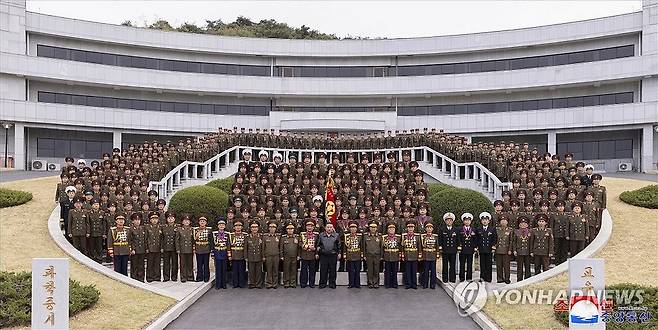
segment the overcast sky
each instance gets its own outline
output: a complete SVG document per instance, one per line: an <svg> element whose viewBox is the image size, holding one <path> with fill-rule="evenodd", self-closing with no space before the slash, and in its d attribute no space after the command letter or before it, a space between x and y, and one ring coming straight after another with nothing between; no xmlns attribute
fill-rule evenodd
<svg viewBox="0 0 658 330"><path fill-rule="evenodd" d="M87 20L117 24L129 19L140 26L160 18L168 20L174 26L187 22L205 25L205 20L220 19L225 22L230 22L240 15L247 17L254 21L270 18L296 27L305 25L326 33L333 33L340 37L351 36L397 38L457 34L518 28L566 22L622 14L641 10L641 1L564 1L83 1L27 1L27 10L36 12Z"/></svg>

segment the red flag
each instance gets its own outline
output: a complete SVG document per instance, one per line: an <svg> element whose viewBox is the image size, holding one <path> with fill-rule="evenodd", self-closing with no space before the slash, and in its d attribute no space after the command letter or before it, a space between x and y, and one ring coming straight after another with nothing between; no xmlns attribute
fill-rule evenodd
<svg viewBox="0 0 658 330"><path fill-rule="evenodd" d="M326 187L325 198L325 218L327 223L331 222L335 228L336 226L336 220L337 214L336 216L335 196L333 191L334 183L333 177L329 176Z"/></svg>

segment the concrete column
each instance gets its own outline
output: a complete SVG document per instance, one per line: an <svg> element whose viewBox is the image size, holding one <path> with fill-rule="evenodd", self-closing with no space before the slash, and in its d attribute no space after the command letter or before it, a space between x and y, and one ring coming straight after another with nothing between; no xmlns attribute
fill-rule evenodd
<svg viewBox="0 0 658 330"><path fill-rule="evenodd" d="M552 154L550 155L555 155L557 151L556 132L554 131L549 131L547 135L547 151Z"/></svg>
<svg viewBox="0 0 658 330"><path fill-rule="evenodd" d="M649 124L643 126L642 130L641 149L641 163L640 170L645 173L648 173L654 170L653 163L655 149L654 146L654 132L653 125Z"/></svg>
<svg viewBox="0 0 658 330"><path fill-rule="evenodd" d="M25 128L24 124L20 123L14 123L14 163L15 169L20 170L26 170L26 153L25 136Z"/></svg>
<svg viewBox="0 0 658 330"><path fill-rule="evenodd" d="M643 0L642 3L643 27L642 32L642 55L649 55L658 53L658 0Z"/></svg>
<svg viewBox="0 0 658 330"><path fill-rule="evenodd" d="M113 132L113 148L122 148L122 135L121 131L117 130L116 130L114 131Z"/></svg>

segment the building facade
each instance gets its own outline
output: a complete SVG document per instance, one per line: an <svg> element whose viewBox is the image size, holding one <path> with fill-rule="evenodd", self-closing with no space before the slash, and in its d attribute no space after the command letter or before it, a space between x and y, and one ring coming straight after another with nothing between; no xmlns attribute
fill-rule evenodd
<svg viewBox="0 0 658 330"><path fill-rule="evenodd" d="M17 169L30 169L33 160L59 163L64 156L92 159L116 146L156 139L164 141L235 127L279 130L383 132L435 128L466 136L473 141L527 141L541 151L564 154L571 151L577 159L588 160L600 171L615 172L623 165L644 172L656 171L658 155L658 0L643 0L643 11L598 19L504 31L420 38L369 40L291 40L223 37L135 28L52 16L26 11L24 0L0 0L0 120L7 128L0 128L0 151L6 152Z"/></svg>

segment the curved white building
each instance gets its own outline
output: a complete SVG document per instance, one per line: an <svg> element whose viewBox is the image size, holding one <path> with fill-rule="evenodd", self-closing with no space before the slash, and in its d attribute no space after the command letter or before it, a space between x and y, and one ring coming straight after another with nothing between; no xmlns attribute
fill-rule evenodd
<svg viewBox="0 0 658 330"><path fill-rule="evenodd" d="M8 133L7 153L18 169L30 168L33 160L60 162L64 156L92 159L122 144L197 135L228 127L326 131L398 131L429 127L467 136L473 141L526 141L546 152L573 152L576 158L592 162L598 170L617 171L621 163L630 163L635 171L655 171L658 157L658 0L644 0L642 12L549 26L471 34L407 39L318 41L222 37L119 26L26 12L24 0L0 0L0 122L11 124L0 132L0 157L4 157L4 133Z"/></svg>

